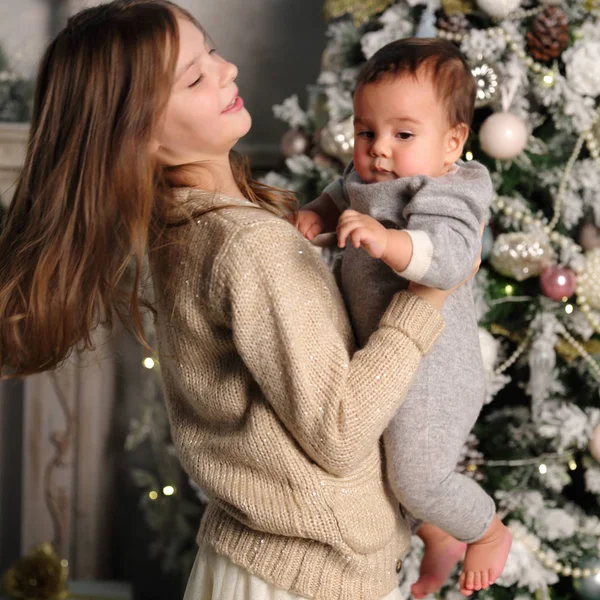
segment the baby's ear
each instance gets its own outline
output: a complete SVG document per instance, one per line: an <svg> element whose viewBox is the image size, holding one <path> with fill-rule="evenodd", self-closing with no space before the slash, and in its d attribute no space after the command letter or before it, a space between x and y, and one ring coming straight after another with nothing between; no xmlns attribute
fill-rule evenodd
<svg viewBox="0 0 600 600"><path fill-rule="evenodd" d="M456 162L462 155L464 147L469 135L469 126L465 123L461 123L449 129L446 139L446 164L450 165Z"/></svg>

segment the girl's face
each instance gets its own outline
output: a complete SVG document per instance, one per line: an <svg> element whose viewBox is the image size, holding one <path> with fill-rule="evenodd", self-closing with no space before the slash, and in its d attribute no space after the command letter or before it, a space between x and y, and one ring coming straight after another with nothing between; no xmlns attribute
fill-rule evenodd
<svg viewBox="0 0 600 600"><path fill-rule="evenodd" d="M155 142L157 156L160 162L168 166L175 166L227 157L229 152L236 142L249 131L252 121L234 84L238 71L236 66L220 57L208 44L203 33L193 24L187 20L178 17L179 39L179 49L174 82Z"/></svg>

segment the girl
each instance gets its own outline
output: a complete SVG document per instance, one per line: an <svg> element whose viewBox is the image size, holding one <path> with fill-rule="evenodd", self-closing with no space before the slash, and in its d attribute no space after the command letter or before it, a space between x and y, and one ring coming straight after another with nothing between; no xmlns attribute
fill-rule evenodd
<svg viewBox="0 0 600 600"><path fill-rule="evenodd" d="M76 14L49 47L41 63L27 156L0 240L0 369L17 376L57 367L75 345L90 346L90 333L98 324L131 315L132 328L142 340L139 291L144 254L148 253L157 297L153 307L172 434L184 467L210 498L198 535L199 551L186 594L186 600L249 598L318 598L322 600L397 598L397 573L411 537L383 481L379 441L420 363L443 327L439 311L449 293L417 286L395 297L366 347L353 355L352 334L339 292L314 250L285 218L294 219L296 208L291 194L255 183L231 147L250 129L250 119L235 84L237 69L219 56L192 15L165 0L117 0ZM129 263L134 263L133 288L126 294L118 286Z"/></svg>

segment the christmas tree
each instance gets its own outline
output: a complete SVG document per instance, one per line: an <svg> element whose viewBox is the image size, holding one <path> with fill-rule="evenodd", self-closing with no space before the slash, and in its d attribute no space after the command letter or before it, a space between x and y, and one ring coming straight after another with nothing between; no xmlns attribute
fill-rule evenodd
<svg viewBox="0 0 600 600"><path fill-rule="evenodd" d="M600 401L600 120L598 108L600 93L600 3L594 0L398 0L328 0L324 5L330 24L319 80L308 89L309 104L304 111L295 95L273 110L290 128L281 141L288 172L268 174L266 182L295 190L305 202L315 197L339 174L353 153L352 90L361 65L386 43L404 37L440 37L456 43L468 61L477 82L477 107L473 131L462 158L483 162L491 172L495 188L492 217L483 235L483 264L474 284L482 350L488 378L488 399L458 468L475 478L495 497L500 515L513 532L514 543L504 572L497 585L479 594L480 598L511 598L600 599ZM403 592L409 598L411 583L417 579L421 549L418 538L403 570ZM453 581L440 594L452 600L461 597Z"/></svg>

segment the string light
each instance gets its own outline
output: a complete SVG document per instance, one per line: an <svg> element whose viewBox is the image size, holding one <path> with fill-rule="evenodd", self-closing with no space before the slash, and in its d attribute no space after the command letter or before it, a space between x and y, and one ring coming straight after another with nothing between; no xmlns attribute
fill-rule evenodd
<svg viewBox="0 0 600 600"><path fill-rule="evenodd" d="M158 497L158 493L154 490L153 490L149 492L148 495L151 501L152 500L156 500Z"/></svg>
<svg viewBox="0 0 600 600"><path fill-rule="evenodd" d="M545 87L551 87L554 85L555 81L555 76L553 72L547 72L542 78L542 83L543 83Z"/></svg>
<svg viewBox="0 0 600 600"><path fill-rule="evenodd" d="M168 485L163 488L163 494L166 496L170 496L174 495L175 491L175 489L173 486L169 485Z"/></svg>
<svg viewBox="0 0 600 600"><path fill-rule="evenodd" d="M547 472L547 467L544 463L540 464L538 468L540 473L542 474L546 474Z"/></svg>
<svg viewBox="0 0 600 600"><path fill-rule="evenodd" d="M150 357L148 357L143 360L143 366L148 369L153 369L155 365L155 361Z"/></svg>

